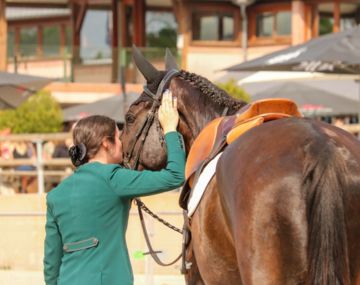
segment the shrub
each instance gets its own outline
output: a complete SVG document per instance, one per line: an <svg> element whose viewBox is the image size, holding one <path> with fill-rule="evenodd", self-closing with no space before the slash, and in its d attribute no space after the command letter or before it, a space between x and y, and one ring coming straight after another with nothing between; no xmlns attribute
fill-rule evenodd
<svg viewBox="0 0 360 285"><path fill-rule="evenodd" d="M237 99L239 99L248 103L249 101L250 103L250 95L243 89L237 85L235 80L233 79L231 79L225 83L218 83L217 86L222 89L226 91L229 95Z"/></svg>
<svg viewBox="0 0 360 285"><path fill-rule="evenodd" d="M58 132L62 130L62 114L60 106L51 96L49 92L41 91L36 94L28 98L28 100L14 110L9 110L1 111L0 116L0 129L11 128L12 133L47 133Z"/></svg>

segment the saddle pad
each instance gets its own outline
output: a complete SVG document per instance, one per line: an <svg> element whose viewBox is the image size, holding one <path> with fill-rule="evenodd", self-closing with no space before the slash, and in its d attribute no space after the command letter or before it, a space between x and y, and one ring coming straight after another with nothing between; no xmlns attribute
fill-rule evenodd
<svg viewBox="0 0 360 285"><path fill-rule="evenodd" d="M187 207L188 211L187 213L188 217L191 217L195 211L203 195L208 184L214 175L216 170L216 168L218 161L222 154L222 152L220 152L217 156L206 165L204 169L200 175L198 180L195 185L189 198L188 205Z"/></svg>

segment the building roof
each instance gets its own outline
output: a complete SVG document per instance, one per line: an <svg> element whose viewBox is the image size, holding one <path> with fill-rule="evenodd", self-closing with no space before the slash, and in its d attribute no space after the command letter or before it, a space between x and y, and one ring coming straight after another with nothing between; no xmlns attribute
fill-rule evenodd
<svg viewBox="0 0 360 285"><path fill-rule="evenodd" d="M33 19L46 18L63 17L67 17L71 15L71 10L68 8L35 8L29 7L25 8L21 7L6 7L6 18L8 21L17 20Z"/></svg>

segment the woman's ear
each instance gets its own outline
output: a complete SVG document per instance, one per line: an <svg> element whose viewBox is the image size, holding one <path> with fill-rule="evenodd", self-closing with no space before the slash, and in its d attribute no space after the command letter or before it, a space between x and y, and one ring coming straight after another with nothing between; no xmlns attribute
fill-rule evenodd
<svg viewBox="0 0 360 285"><path fill-rule="evenodd" d="M109 148L109 140L106 138L105 137L102 141L101 146L106 150L110 149Z"/></svg>

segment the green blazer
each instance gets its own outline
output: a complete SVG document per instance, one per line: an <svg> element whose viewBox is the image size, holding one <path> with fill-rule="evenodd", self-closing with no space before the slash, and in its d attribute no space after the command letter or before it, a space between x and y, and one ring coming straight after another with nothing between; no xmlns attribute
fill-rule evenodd
<svg viewBox="0 0 360 285"><path fill-rule="evenodd" d="M165 135L168 152L166 168L160 171L139 171L129 170L115 164L102 164L97 162L87 163L77 168L74 174L63 181L47 195L47 213L44 264L44 275L46 285L133 285L133 275L126 243L125 237L132 198L159 193L181 186L184 180L185 154L181 136L176 132L172 132Z"/></svg>

